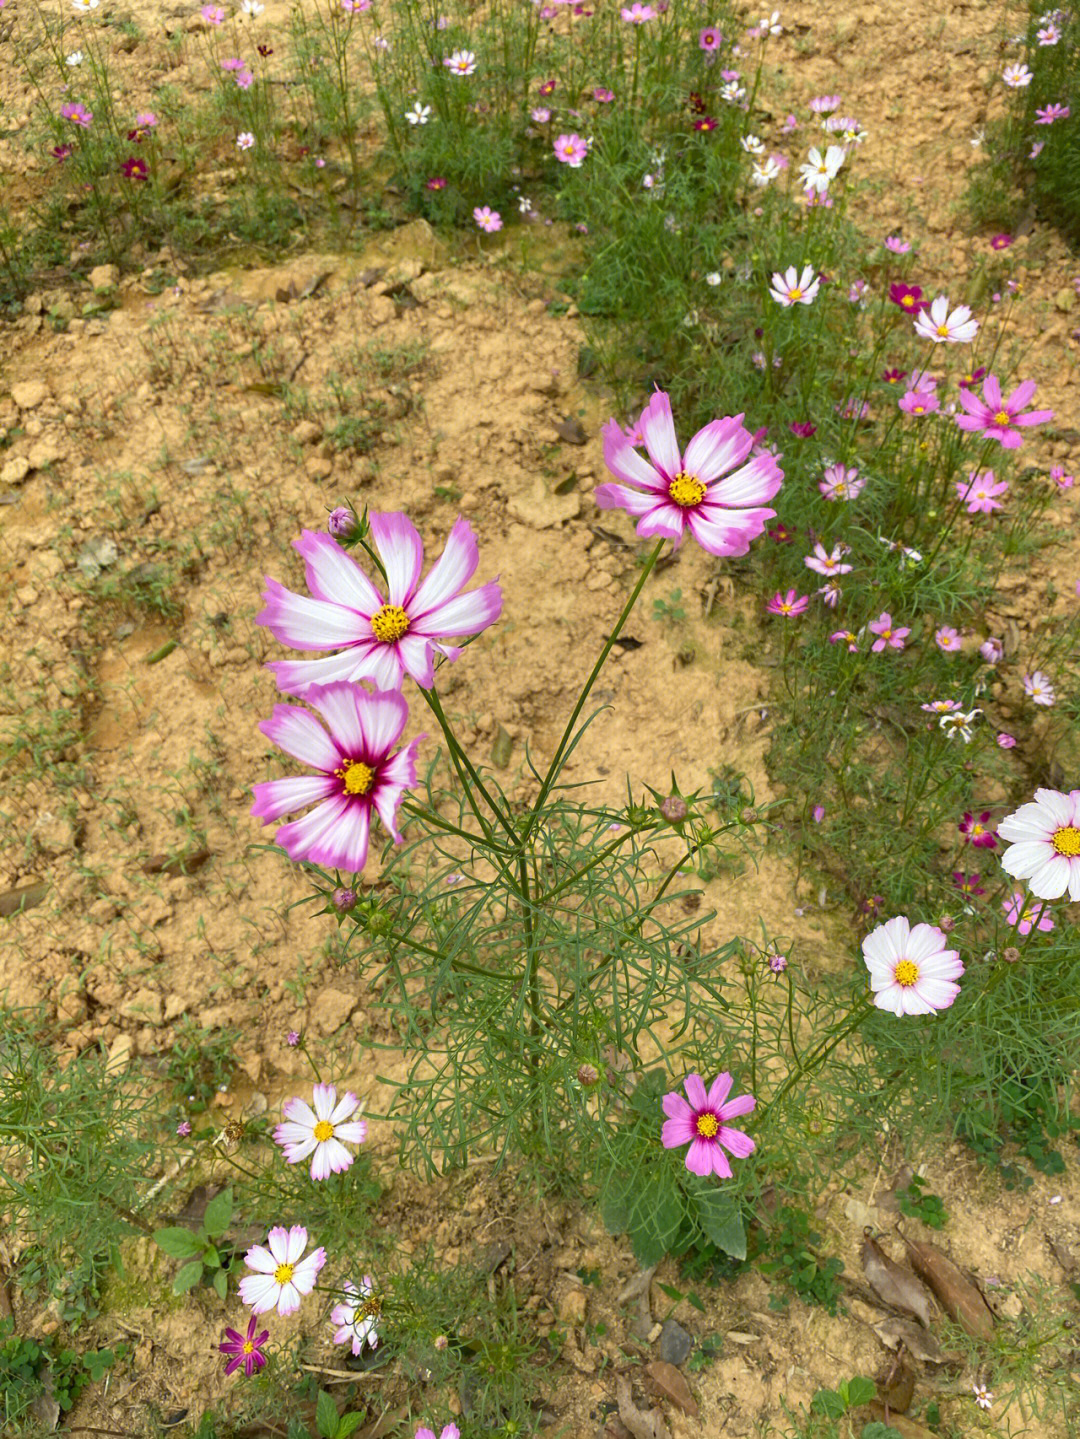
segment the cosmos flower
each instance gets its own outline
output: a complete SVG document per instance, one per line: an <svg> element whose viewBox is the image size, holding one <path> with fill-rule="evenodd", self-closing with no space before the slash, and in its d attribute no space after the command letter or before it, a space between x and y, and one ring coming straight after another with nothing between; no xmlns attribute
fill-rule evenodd
<svg viewBox="0 0 1080 1439"><path fill-rule="evenodd" d="M857 468L846 468L841 464L832 464L826 468L817 487L827 500L837 501L854 499L859 494L866 484L865 478L859 478Z"/></svg>
<svg viewBox="0 0 1080 1439"><path fill-rule="evenodd" d="M502 228L503 223L499 212L493 210L488 206L474 208L473 215L475 221L480 228L486 232L491 233L496 232Z"/></svg>
<svg viewBox="0 0 1080 1439"><path fill-rule="evenodd" d="M1007 480L996 482L993 470L986 470L980 478L977 472L970 472L967 482L961 481L956 482L956 493L961 502L967 505L968 514L989 513L1001 508L1001 497L1008 493L1009 485Z"/></svg>
<svg viewBox="0 0 1080 1439"><path fill-rule="evenodd" d="M476 57L474 52L457 50L443 60L443 65L450 70L452 74L460 76L468 76L474 73L476 68Z"/></svg>
<svg viewBox="0 0 1080 1439"><path fill-rule="evenodd" d="M588 145L587 141L575 133L559 135L554 143L554 152L557 159L573 168L580 168L588 153Z"/></svg>
<svg viewBox="0 0 1080 1439"><path fill-rule="evenodd" d="M983 381L981 401L967 386L959 389L959 401L965 413L955 415L955 421L959 428L978 433L985 438L996 440L1006 449L1016 449L1023 445L1023 437L1018 428L1043 423L1054 418L1052 410L1022 412L1033 396L1037 387L1036 381L1028 380L1019 385L1007 399L1003 399L999 382L995 376L990 375Z"/></svg>
<svg viewBox="0 0 1080 1439"><path fill-rule="evenodd" d="M1005 67L1002 76L1004 83L1011 88L1025 88L1032 82L1034 75L1024 63L1014 63Z"/></svg>
<svg viewBox="0 0 1080 1439"><path fill-rule="evenodd" d="M322 1246L303 1258L308 1240L307 1229L295 1224L290 1230L280 1226L269 1230L267 1247L255 1245L244 1256L245 1265L256 1272L240 1279L239 1292L242 1302L250 1306L255 1316L276 1308L283 1318L299 1309L302 1298L313 1290L319 1272L327 1260Z"/></svg>
<svg viewBox="0 0 1080 1439"><path fill-rule="evenodd" d="M883 612L876 621L870 622L868 626L869 631L877 636L872 646L872 652L879 652L889 648L901 650L905 647L905 638L910 632L910 627L895 628L889 612Z"/></svg>
<svg viewBox="0 0 1080 1439"><path fill-rule="evenodd" d="M789 618L798 616L804 613L808 606L809 600L808 596L796 596L796 591L792 587L784 596L778 592L767 602L766 609L768 613L779 615Z"/></svg>
<svg viewBox="0 0 1080 1439"><path fill-rule="evenodd" d="M910 286L900 282L894 282L890 287L888 296L890 301L906 312L913 314L918 313L922 307L922 289L918 286Z"/></svg>
<svg viewBox="0 0 1080 1439"><path fill-rule="evenodd" d="M237 1331L228 1327L224 1330L227 1337L218 1347L221 1352L229 1357L225 1367L225 1373L228 1377L243 1365L245 1377L250 1377L258 1369L264 1367L267 1361L262 1349L269 1337L269 1329L256 1336L257 1316L253 1313L250 1317L246 1335L242 1335Z"/></svg>
<svg viewBox="0 0 1080 1439"><path fill-rule="evenodd" d="M1052 707L1055 701L1055 693L1053 685L1048 676L1037 669L1034 673L1022 675L1022 682L1025 692L1035 704L1046 707Z"/></svg>
<svg viewBox="0 0 1080 1439"><path fill-rule="evenodd" d="M983 811L977 817L971 812L965 812L957 828L965 842L980 848L994 848L997 843L997 835L989 826L991 811Z"/></svg>
<svg viewBox="0 0 1080 1439"><path fill-rule="evenodd" d="M906 917L898 916L877 927L864 938L862 948L876 1007L887 1010L897 1015L929 1014L950 1006L960 992L956 981L965 973L958 952L945 948L945 935L938 927L923 923L912 926Z"/></svg>
<svg viewBox="0 0 1080 1439"><path fill-rule="evenodd" d="M804 564L813 571L827 577L850 573L853 567L849 564L842 563L843 559L851 550L847 545L840 543L834 546L831 552L826 551L824 545L817 541L812 555L804 557Z"/></svg>
<svg viewBox="0 0 1080 1439"><path fill-rule="evenodd" d="M683 1083L689 1103L677 1092L665 1093L662 1104L666 1116L661 1137L665 1149L690 1144L685 1163L690 1172L703 1177L715 1174L722 1178L732 1178L732 1171L727 1152L739 1158L748 1157L754 1150L755 1142L742 1131L731 1127L727 1120L752 1112L757 1100L749 1094L727 1100L734 1082L731 1074L723 1071L706 1091L701 1075L691 1073Z"/></svg>
<svg viewBox="0 0 1080 1439"><path fill-rule="evenodd" d="M339 1102L335 1085L316 1084L313 1089L313 1108L296 1096L285 1101L282 1111L285 1120L274 1129L274 1142L282 1146L286 1161L291 1164L311 1158L310 1176L315 1182L327 1179L331 1173L343 1173L352 1165L354 1157L344 1145L364 1143L367 1132L367 1121L349 1119L361 1106L356 1094L347 1091Z"/></svg>
<svg viewBox="0 0 1080 1439"><path fill-rule="evenodd" d="M1014 878L1025 880L1032 893L1039 899L1058 899L1067 892L1073 902L1080 901L1080 789L1066 793L1039 787L1033 801L1025 804L1004 819L998 827L1001 838L1009 842L1001 857L1002 868Z"/></svg>
<svg viewBox="0 0 1080 1439"><path fill-rule="evenodd" d="M335 1344L350 1343L353 1355L362 1353L365 1342L372 1350L378 1346L377 1325L382 1313L382 1297L375 1292L372 1277L364 1275L359 1289L350 1281L346 1281L342 1287L347 1297L332 1310L330 1318L332 1323L337 1326L333 1338Z"/></svg>
<svg viewBox="0 0 1080 1439"><path fill-rule="evenodd" d="M769 293L781 306L788 307L798 303L808 305L812 303L818 292L820 285L820 277L815 277L813 265L805 265L800 276L796 266L790 266L782 276L779 272L774 272Z"/></svg>
<svg viewBox="0 0 1080 1439"><path fill-rule="evenodd" d="M939 294L931 303L928 309L923 309L917 316L914 323L915 330L919 335L936 343L968 343L975 339L979 323L971 318L971 310L962 304L950 312L948 297Z"/></svg>
<svg viewBox="0 0 1080 1439"><path fill-rule="evenodd" d="M1027 936L1034 927L1043 932L1052 931L1055 927L1054 921L1047 911L1047 902L1033 903L1023 890L1017 890L1002 900L1002 907L1006 921L1010 926L1015 927L1021 936Z"/></svg>
<svg viewBox="0 0 1080 1439"><path fill-rule="evenodd" d="M824 156L817 147L809 149L808 162L800 166L799 172L803 179L804 190L823 194L837 174L845 159L845 152L842 146L829 145Z"/></svg>

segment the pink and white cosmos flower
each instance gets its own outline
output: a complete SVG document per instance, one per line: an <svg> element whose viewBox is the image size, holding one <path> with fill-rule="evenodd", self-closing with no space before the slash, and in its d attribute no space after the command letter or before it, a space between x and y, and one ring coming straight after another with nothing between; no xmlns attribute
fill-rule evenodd
<svg viewBox="0 0 1080 1439"><path fill-rule="evenodd" d="M971 318L970 308L962 305L950 312L948 296L937 296L928 307L920 311L914 322L914 328L919 335L936 343L967 343L973 341L979 328L979 322Z"/></svg>
<svg viewBox="0 0 1080 1439"><path fill-rule="evenodd" d="M1036 381L1028 380L1019 385L1006 400L1002 398L1000 384L996 376L990 375L983 381L981 401L968 386L959 389L959 401L965 413L954 416L957 426L964 430L979 433L982 437L998 441L1004 448L1015 449L1023 445L1023 437L1018 428L1042 423L1053 419L1053 410L1040 410L1021 413L1032 398L1037 388Z"/></svg>
<svg viewBox="0 0 1080 1439"><path fill-rule="evenodd" d="M667 393L656 391L643 411L638 424L649 458L641 457L614 418L603 429L604 462L622 484L603 483L593 494L600 509L623 508L638 521L636 530L641 537L660 536L672 539L677 549L687 531L709 553L725 556L743 556L777 511L764 506L778 493L784 478L774 455L765 451L749 458L754 437L742 426L743 414L711 421L692 438L684 453L680 452Z"/></svg>
<svg viewBox="0 0 1080 1439"><path fill-rule="evenodd" d="M363 1144L367 1133L366 1120L349 1118L360 1108L360 1099L349 1091L338 1101L336 1087L331 1084L316 1084L313 1088L313 1107L297 1096L285 1101L282 1111L285 1120L274 1129L273 1141L283 1147L285 1160L292 1165L311 1157L310 1176L315 1182L327 1179L331 1173L343 1173L352 1165L354 1158L344 1144Z"/></svg>
<svg viewBox="0 0 1080 1439"><path fill-rule="evenodd" d="M498 582L490 582L466 594L460 593L478 565L478 546L471 525L461 517L455 522L439 560L422 583L423 545L419 533L405 514L369 514L372 537L385 568L388 598L381 593L351 557L330 535L306 530L294 545L304 560L311 598L296 595L268 577L263 597L267 605L255 622L267 626L281 643L303 650L341 649L339 653L316 660L270 662L282 691L303 697L311 686L338 680L367 681L380 690L399 688L406 672L424 689L434 683L434 653L456 661L462 649L438 643L437 636L476 635L499 617L503 598Z"/></svg>
<svg viewBox="0 0 1080 1439"><path fill-rule="evenodd" d="M1033 802L1026 803L1002 821L998 830L1000 837L1010 842L1001 857L1002 866L1012 877L1025 880L1032 894L1041 899L1058 899L1068 892L1071 901L1080 901L1080 790L1071 790L1069 794L1039 787Z"/></svg>
<svg viewBox="0 0 1080 1439"><path fill-rule="evenodd" d="M244 1255L245 1265L256 1272L241 1279L239 1286L240 1299L257 1315L275 1308L283 1318L299 1309L302 1297L313 1290L318 1273L326 1262L325 1249L320 1247L302 1259L309 1238L305 1227L297 1225L288 1230L280 1226L269 1230L268 1247L254 1246Z"/></svg>
<svg viewBox="0 0 1080 1439"><path fill-rule="evenodd" d="M303 861L359 874L366 864L373 808L396 844L404 841L394 822L404 791L416 782L415 753L422 734L391 756L390 751L403 732L409 709L399 690L370 694L360 686L342 681L309 687L305 697L326 721L329 734L307 710L282 704L258 728L276 745L317 772L313 775L288 777L255 784L252 814L267 824L317 801L315 809L276 830L275 840L295 863Z"/></svg>
<svg viewBox="0 0 1080 1439"><path fill-rule="evenodd" d="M850 553L850 547L842 543L835 545L831 551L826 551L824 545L819 542L814 544L814 551L812 555L804 557L804 564L812 570L826 577L841 575L851 572L852 568L851 564L842 562L845 556Z"/></svg>
<svg viewBox="0 0 1080 1439"><path fill-rule="evenodd" d="M798 303L808 305L812 303L818 292L820 285L820 277L815 277L812 265L805 265L800 276L796 266L790 266L783 275L775 271L772 276L772 284L769 292L772 298L785 307Z"/></svg>
<svg viewBox="0 0 1080 1439"><path fill-rule="evenodd" d="M572 168L580 168L588 153L588 145L587 141L575 133L559 135L554 143L554 153L559 161L567 164Z"/></svg>
<svg viewBox="0 0 1080 1439"><path fill-rule="evenodd" d="M954 982L964 974L964 968L957 951L947 949L944 933L935 926L923 922L912 927L906 917L898 916L877 927L863 939L862 948L876 1007L898 1015L929 1014L950 1006L959 993L959 985Z"/></svg>
<svg viewBox="0 0 1080 1439"><path fill-rule="evenodd" d="M690 1144L685 1163L690 1172L703 1177L714 1173L723 1178L732 1178L732 1169L725 1151L739 1158L748 1157L755 1149L755 1141L741 1130L730 1127L727 1120L752 1112L757 1100L750 1094L727 1100L734 1082L731 1074L723 1071L706 1091L701 1075L691 1073L683 1084L690 1103L677 1092L665 1093L662 1103L667 1118L662 1129L662 1143L666 1149Z"/></svg>

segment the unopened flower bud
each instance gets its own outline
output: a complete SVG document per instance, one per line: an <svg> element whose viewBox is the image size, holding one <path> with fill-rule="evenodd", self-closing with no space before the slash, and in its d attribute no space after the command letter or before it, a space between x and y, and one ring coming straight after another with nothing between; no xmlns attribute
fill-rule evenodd
<svg viewBox="0 0 1080 1439"><path fill-rule="evenodd" d="M941 931L947 934L951 932L956 927L956 921L951 915L944 915L939 919L938 926Z"/></svg>
<svg viewBox="0 0 1080 1439"><path fill-rule="evenodd" d="M352 510L346 507L337 507L330 513L327 523L328 533L337 540L348 540L354 538L358 531L359 526L355 515Z"/></svg>
<svg viewBox="0 0 1080 1439"><path fill-rule="evenodd" d="M333 892L332 901L336 908L342 912L350 910L356 903L357 897L355 891L349 888L338 888Z"/></svg>
<svg viewBox="0 0 1080 1439"><path fill-rule="evenodd" d="M1020 957L1020 950L1014 946L1008 946L1002 952L1002 957L1006 962L1015 963L1019 961Z"/></svg>
<svg viewBox="0 0 1080 1439"><path fill-rule="evenodd" d="M585 1088L589 1088L595 1085L599 1082L600 1076L599 1072L595 1066L588 1062L584 1062L577 1068L577 1078L579 1083Z"/></svg>
<svg viewBox="0 0 1080 1439"><path fill-rule="evenodd" d="M299 1031L291 1030L287 1032L286 1041L290 1047L296 1047L300 1042L301 1037Z"/></svg>
<svg viewBox="0 0 1080 1439"><path fill-rule="evenodd" d="M444 1334L439 1334L434 1341L434 1348L440 1352L445 1351L448 1347L448 1337Z"/></svg>
<svg viewBox="0 0 1080 1439"><path fill-rule="evenodd" d="M757 812L753 807L747 806L742 809L739 816L740 822L748 826L756 823L759 817Z"/></svg>
<svg viewBox="0 0 1080 1439"><path fill-rule="evenodd" d="M668 797L661 803L660 810L665 819L672 823L676 823L684 819L688 812L687 804L681 797L674 795Z"/></svg>

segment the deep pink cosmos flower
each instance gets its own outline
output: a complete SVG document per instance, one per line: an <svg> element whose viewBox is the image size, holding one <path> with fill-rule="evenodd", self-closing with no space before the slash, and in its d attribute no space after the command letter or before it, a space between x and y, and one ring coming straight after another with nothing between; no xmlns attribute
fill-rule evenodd
<svg viewBox="0 0 1080 1439"><path fill-rule="evenodd" d="M1014 237L1006 233L999 233L992 237L990 241L991 248L997 251L1003 250L1010 247L1014 241Z"/></svg>
<svg viewBox="0 0 1080 1439"><path fill-rule="evenodd" d="M903 395L898 403L898 407L904 412L917 416L934 412L940 409L940 401L934 391L926 391L910 390Z"/></svg>
<svg viewBox="0 0 1080 1439"><path fill-rule="evenodd" d="M220 1351L229 1357L225 1367L225 1375L229 1376L242 1366L246 1377L250 1377L259 1368L264 1367L267 1361L262 1349L269 1337L269 1329L256 1336L257 1315L253 1313L250 1318L246 1336L227 1326L225 1331L227 1339L218 1346Z"/></svg>
<svg viewBox="0 0 1080 1439"><path fill-rule="evenodd" d="M424 689L434 683L434 651L456 661L462 649L438 643L437 636L475 635L499 618L503 597L497 581L462 594L478 563L478 549L472 526L462 517L455 522L442 555L421 584L423 546L419 533L405 514L369 514L372 538L386 569L388 600L344 549L329 535L306 530L294 545L305 561L307 582L313 598L298 596L268 577L263 597L267 605L255 622L267 626L279 641L296 649L319 650L341 647L341 653L316 660L270 662L281 690L303 697L308 686L336 680L368 681L380 689L399 688L406 672Z"/></svg>
<svg viewBox="0 0 1080 1439"><path fill-rule="evenodd" d="M996 440L1005 448L1014 449L1021 447L1023 438L1018 427L1039 424L1053 419L1053 410L1040 410L1021 413L1032 398L1037 388L1036 381L1028 380L1019 385L1007 399L1002 398L1000 384L995 376L989 375L983 383L981 402L967 386L959 390L960 403L966 413L955 415L956 425L966 431L977 432L985 438Z"/></svg>
<svg viewBox="0 0 1080 1439"><path fill-rule="evenodd" d="M145 161L136 157L129 157L124 163L121 168L125 177L137 181L145 181L148 177L148 167Z"/></svg>
<svg viewBox="0 0 1080 1439"><path fill-rule="evenodd" d="M404 842L394 820L404 791L416 782L415 756L422 734L391 756L408 718L408 707L399 690L369 693L359 685L341 681L325 685L311 685L304 696L326 721L329 734L309 712L294 706L276 705L271 719L258 725L261 732L284 751L316 771L314 775L288 777L255 784L252 814L267 824L317 801L316 807L301 818L280 827L274 837L295 863L303 861L359 874L366 863L373 808L396 843Z"/></svg>
<svg viewBox="0 0 1080 1439"><path fill-rule="evenodd" d="M764 506L782 486L783 475L772 453L760 453L748 459L754 438L742 425L743 415L713 420L697 433L681 455L667 393L656 391L645 408L639 422L649 460L640 457L616 420L610 420L603 430L604 461L608 469L623 483L599 485L593 496L601 509L621 507L638 520L637 533L643 537L662 536L673 540L677 548L687 531L708 553L741 557L777 512Z"/></svg>
<svg viewBox="0 0 1080 1439"><path fill-rule="evenodd" d="M985 890L981 885L981 873L966 875L961 871L953 872L952 879L954 884L964 895L979 896L984 894Z"/></svg>
<svg viewBox="0 0 1080 1439"><path fill-rule="evenodd" d="M779 615L790 618L799 616L807 609L809 602L808 596L796 596L796 591L792 587L784 596L778 592L767 602L766 611L771 614Z"/></svg>
<svg viewBox="0 0 1080 1439"><path fill-rule="evenodd" d="M872 645L872 652L881 652L887 647L899 650L903 649L906 636L910 633L910 627L894 627L890 612L883 612L876 621L869 622L868 629L878 637Z"/></svg>
<svg viewBox="0 0 1080 1439"><path fill-rule="evenodd" d="M882 381L892 384L898 383L905 378L908 372L895 368L889 368L884 371L881 377Z"/></svg>
<svg viewBox="0 0 1080 1439"><path fill-rule="evenodd" d="M80 103L65 103L60 108L59 114L79 127L88 129L91 125L93 120L93 113Z"/></svg>
<svg viewBox="0 0 1080 1439"><path fill-rule="evenodd" d="M699 48L707 52L717 51L723 43L724 36L716 27L706 27L699 32Z"/></svg>
<svg viewBox="0 0 1080 1439"><path fill-rule="evenodd" d="M994 848L997 844L997 835L989 826L991 811L983 811L977 817L971 812L965 812L957 827L965 842L980 848Z"/></svg>
<svg viewBox="0 0 1080 1439"><path fill-rule="evenodd" d="M689 1074L684 1085L689 1104L678 1092L670 1092L663 1097L663 1109L667 1117L662 1129L662 1143L666 1149L690 1144L685 1163L689 1171L704 1178L714 1173L723 1178L732 1178L732 1170L725 1150L739 1159L747 1157L755 1150L755 1142L742 1131L729 1126L726 1121L753 1111L757 1101L752 1095L742 1095L727 1101L733 1082L731 1074L723 1071L706 1091L701 1075Z"/></svg>
<svg viewBox="0 0 1080 1439"><path fill-rule="evenodd" d="M1037 124L1051 124L1060 119L1068 118L1070 114L1070 106L1058 103L1054 103L1042 108L1037 108L1035 112Z"/></svg>
<svg viewBox="0 0 1080 1439"><path fill-rule="evenodd" d="M802 438L810 438L816 433L817 427L811 422L808 421L804 422L792 422L789 426L791 433L797 437Z"/></svg>
<svg viewBox="0 0 1080 1439"><path fill-rule="evenodd" d="M995 482L994 472L988 469L981 477L975 472L969 472L968 482L956 481L956 490L958 498L967 505L968 514L989 513L1002 507L1000 497L1008 493L1009 485L1007 480Z"/></svg>
<svg viewBox="0 0 1080 1439"><path fill-rule="evenodd" d="M888 299L908 314L917 314L922 307L922 291L920 286L911 286L896 281L890 287Z"/></svg>

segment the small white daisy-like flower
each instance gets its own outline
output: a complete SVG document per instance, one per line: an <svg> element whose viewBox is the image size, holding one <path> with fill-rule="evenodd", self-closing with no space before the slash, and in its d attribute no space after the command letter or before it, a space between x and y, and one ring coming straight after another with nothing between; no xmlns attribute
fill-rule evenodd
<svg viewBox="0 0 1080 1439"><path fill-rule="evenodd" d="M1034 801L1023 805L1003 820L998 828L999 836L1010 843L1001 856L1002 868L1012 877L1025 880L1032 894L1041 899L1058 899L1068 892L1071 901L1080 901L1080 789L1066 793L1039 787Z"/></svg>
<svg viewBox="0 0 1080 1439"><path fill-rule="evenodd" d="M706 283L713 287L719 286L722 282L722 274L717 271L706 274L705 279Z"/></svg>
<svg viewBox="0 0 1080 1439"><path fill-rule="evenodd" d="M84 57L82 50L76 50L66 56L65 63L70 67L77 67L83 63Z"/></svg>
<svg viewBox="0 0 1080 1439"><path fill-rule="evenodd" d="M981 709L976 708L966 713L959 710L946 714L940 714L939 725L948 740L959 734L965 743L969 743L972 737L972 725L977 715L981 713Z"/></svg>
<svg viewBox="0 0 1080 1439"><path fill-rule="evenodd" d="M830 145L823 156L817 146L810 149L807 163L800 166L800 174L803 178L803 186L806 191L824 194L828 189L830 182L834 179L845 159L845 153L842 146Z"/></svg>
<svg viewBox="0 0 1080 1439"><path fill-rule="evenodd" d="M960 305L950 312L948 296L939 295L915 317L914 327L917 334L936 343L969 343L975 339L980 323L972 318L970 307Z"/></svg>
<svg viewBox="0 0 1080 1439"><path fill-rule="evenodd" d="M797 303L808 305L812 303L818 292L821 278L815 276L813 266L805 265L800 276L795 266L790 266L782 276L779 272L774 272L769 293L781 306L788 307Z"/></svg>
<svg viewBox="0 0 1080 1439"><path fill-rule="evenodd" d="M976 1404L985 1411L990 1409L994 1398L993 1393L988 1390L985 1385L973 1384L973 1394Z"/></svg>
<svg viewBox="0 0 1080 1439"><path fill-rule="evenodd" d="M462 76L467 76L473 74L476 68L476 57L474 52L468 51L455 51L443 61L444 66L450 69L451 73Z"/></svg>
<svg viewBox="0 0 1080 1439"><path fill-rule="evenodd" d="M255 143L255 138L252 132L242 132L238 134L236 143L238 148L242 150L247 150L253 147Z"/></svg>
<svg viewBox="0 0 1080 1439"><path fill-rule="evenodd" d="M759 23L759 27L763 35L766 34L774 36L778 36L783 32L783 28L779 21L779 11L774 10L769 17L762 17Z"/></svg>
<svg viewBox="0 0 1080 1439"><path fill-rule="evenodd" d="M1004 83L1011 88L1025 88L1032 82L1034 75L1024 63L1014 63L1005 67L1002 76Z"/></svg>
<svg viewBox="0 0 1080 1439"><path fill-rule="evenodd" d="M1039 669L1031 674L1025 674L1021 677L1025 692L1035 704L1046 707L1054 706L1055 698L1055 693L1053 685L1049 677Z"/></svg>
<svg viewBox="0 0 1080 1439"><path fill-rule="evenodd" d="M954 982L964 974L964 967L957 952L947 949L944 933L935 926L923 923L911 926L906 916L898 916L875 928L863 941L862 947L876 1006L898 1015L929 1014L950 1006L959 993L959 985Z"/></svg>
<svg viewBox="0 0 1080 1439"><path fill-rule="evenodd" d="M373 1281L370 1276L364 1276L359 1289L350 1281L346 1281L342 1287L348 1297L331 1310L331 1322L335 1325L334 1344L350 1343L354 1357L362 1352L365 1342L373 1349L378 1345L377 1327L382 1311L382 1298L374 1290Z"/></svg>
<svg viewBox="0 0 1080 1439"><path fill-rule="evenodd" d="M409 111L405 111L405 118L412 125L422 125L427 124L431 113L431 107L426 105L422 105L418 100Z"/></svg>
<svg viewBox="0 0 1080 1439"><path fill-rule="evenodd" d="M73 8L80 13L88 13L98 8L100 0L72 0Z"/></svg>
<svg viewBox="0 0 1080 1439"><path fill-rule="evenodd" d="M324 1180L332 1173L342 1173L350 1167L354 1158L344 1144L363 1144L367 1131L366 1120L349 1118L360 1109L360 1100L350 1092L346 1092L339 1102L335 1085L316 1084L313 1089L313 1108L298 1097L289 1098L282 1107L284 1121L275 1128L273 1141L283 1147L285 1160L296 1164L311 1156L311 1178L316 1181Z"/></svg>
<svg viewBox="0 0 1080 1439"><path fill-rule="evenodd" d="M754 163L751 175L751 183L759 187L765 187L781 173L781 168L774 158L770 157L763 161Z"/></svg>
<svg viewBox="0 0 1080 1439"><path fill-rule="evenodd" d="M240 1280L239 1291L242 1302L250 1306L254 1314L264 1313L275 1308L283 1318L299 1309L302 1297L313 1290L318 1274L327 1259L322 1246L303 1258L308 1238L306 1227L296 1225L289 1229L279 1226L269 1230L267 1247L253 1246L245 1255L245 1264L255 1272Z"/></svg>
<svg viewBox="0 0 1080 1439"><path fill-rule="evenodd" d="M747 153L756 154L764 153L765 147L764 143L758 136L751 134L743 136L740 143L742 147Z"/></svg>
<svg viewBox="0 0 1080 1439"><path fill-rule="evenodd" d="M242 0L241 7L242 13L254 18L263 13L265 6L258 0Z"/></svg>

